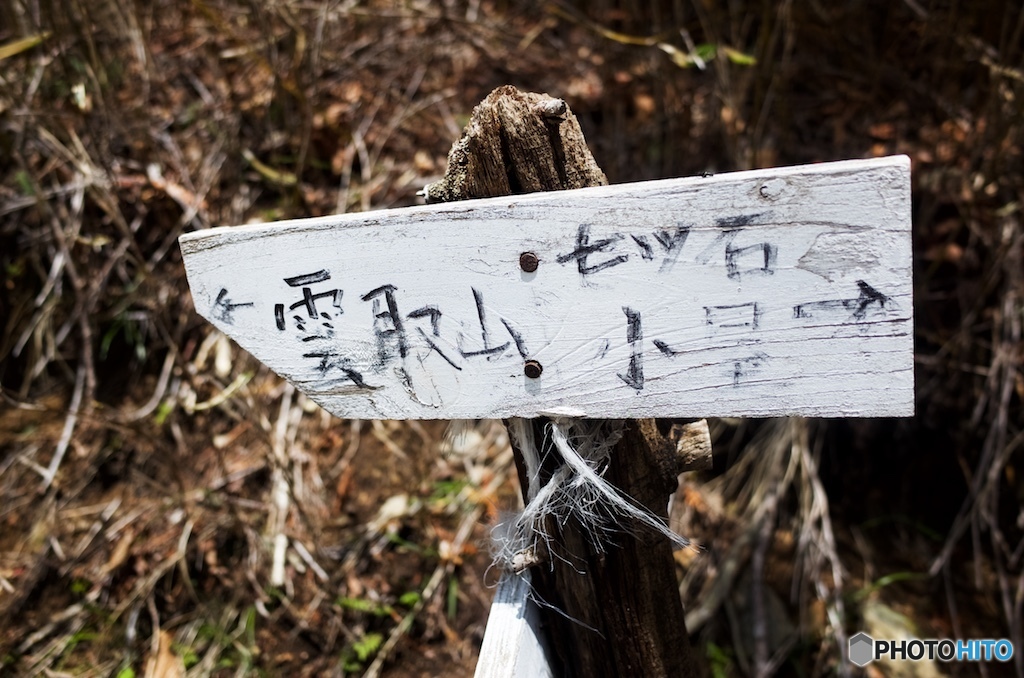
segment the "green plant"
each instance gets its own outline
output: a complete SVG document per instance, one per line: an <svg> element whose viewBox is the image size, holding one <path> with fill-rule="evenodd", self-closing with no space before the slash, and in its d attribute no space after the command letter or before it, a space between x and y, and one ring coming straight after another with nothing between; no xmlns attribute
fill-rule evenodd
<svg viewBox="0 0 1024 678"><path fill-rule="evenodd" d="M390 616L394 614L394 610L391 606L377 603L361 598L342 597L335 602L343 608L350 610L369 614L379 617Z"/></svg>
<svg viewBox="0 0 1024 678"><path fill-rule="evenodd" d="M457 576L452 576L449 580L446 599L447 607L447 615L450 620L454 620L457 614L458 606L459 583Z"/></svg>
<svg viewBox="0 0 1024 678"><path fill-rule="evenodd" d="M147 354L146 341L146 334L134 314L123 312L117 316L108 328L101 339L99 356L101 360L106 360L112 343L119 335L123 334L123 338L126 344L131 347L138 362L144 362Z"/></svg>
<svg viewBox="0 0 1024 678"><path fill-rule="evenodd" d="M383 635L379 633L366 633L354 642L343 651L340 659L343 670L347 673L358 673L362 671L366 662L374 656L383 644Z"/></svg>
<svg viewBox="0 0 1024 678"><path fill-rule="evenodd" d="M89 642L98 638L98 634L94 631L90 629L82 629L71 636L65 644L65 653L71 654L77 645L84 642Z"/></svg>
<svg viewBox="0 0 1024 678"><path fill-rule="evenodd" d="M367 633L360 640L353 644L353 649L359 661L364 662L375 654L379 649L383 642L383 638L382 634L376 633Z"/></svg>
<svg viewBox="0 0 1024 678"><path fill-rule="evenodd" d="M72 594L79 596L83 595L89 591L92 586L92 582L83 578L76 578L69 587Z"/></svg>
<svg viewBox="0 0 1024 678"><path fill-rule="evenodd" d="M426 548L421 546L401 537L396 532L390 532L385 535L388 542L418 554L431 557L437 557L437 550L432 548Z"/></svg>
<svg viewBox="0 0 1024 678"><path fill-rule="evenodd" d="M733 665L732 653L729 651L720 647L712 642L708 642L706 648L706 654L711 672L713 678L728 678L731 673L731 669Z"/></svg>
<svg viewBox="0 0 1024 678"><path fill-rule="evenodd" d="M434 487L430 499L433 502L441 502L446 503L454 501L464 488L469 485L468 480L462 479L454 479L452 480L440 480L434 483Z"/></svg>
<svg viewBox="0 0 1024 678"><path fill-rule="evenodd" d="M217 656L215 664L217 668L229 669L234 668L246 675L256 670L256 660L260 653L256 637L256 607L250 607L238 615L234 631L225 628L236 619L236 613L230 612L218 622L204 622L196 629L194 642L190 644L173 644L173 650L181 659L187 670L199 664L204 656L214 652Z"/></svg>
<svg viewBox="0 0 1024 678"><path fill-rule="evenodd" d="M895 572L880 577L856 591L851 596L853 601L859 602L864 600L874 593L889 585L900 582L911 581L916 581L929 578L928 573L908 572Z"/></svg>

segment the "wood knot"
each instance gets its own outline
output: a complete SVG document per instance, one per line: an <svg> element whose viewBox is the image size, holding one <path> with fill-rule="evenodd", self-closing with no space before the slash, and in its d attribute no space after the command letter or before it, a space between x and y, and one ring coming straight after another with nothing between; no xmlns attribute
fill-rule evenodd
<svg viewBox="0 0 1024 678"><path fill-rule="evenodd" d="M702 419L694 422L673 425L669 435L670 440L675 443L675 451L679 472L685 472L703 470L709 470L713 468L712 442L707 420Z"/></svg>

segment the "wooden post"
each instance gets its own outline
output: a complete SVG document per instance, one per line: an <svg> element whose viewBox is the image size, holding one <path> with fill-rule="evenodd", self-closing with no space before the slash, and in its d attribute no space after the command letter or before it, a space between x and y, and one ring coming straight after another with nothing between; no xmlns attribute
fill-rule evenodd
<svg viewBox="0 0 1024 678"><path fill-rule="evenodd" d="M636 535L623 533L604 549L593 543L576 522L559 525L549 519L548 532L555 536L546 561L530 568L534 594L547 604L539 609L551 663L557 663L556 676L692 676L698 674L686 630L670 543L661 535L636 527ZM476 107L463 137L452 147L446 177L426 189L428 203L605 185L607 180L590 153L577 120L564 101L507 87L498 88ZM623 436L615 446L605 478L660 518L667 520L667 502L675 488L681 467L673 445L661 436L652 420L626 422ZM551 445L547 419L541 418L532 422L540 450ZM521 451L514 450L525 502L528 483ZM545 457L542 477L549 477L557 468L553 454Z"/></svg>

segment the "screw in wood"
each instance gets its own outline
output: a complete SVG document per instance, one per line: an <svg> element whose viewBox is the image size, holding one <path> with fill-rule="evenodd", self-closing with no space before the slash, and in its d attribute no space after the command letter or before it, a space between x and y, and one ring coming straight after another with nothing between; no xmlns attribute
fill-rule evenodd
<svg viewBox="0 0 1024 678"><path fill-rule="evenodd" d="M535 272L539 265L539 259L536 254L529 252L525 252L520 255L519 261L521 269L525 272L530 273Z"/></svg>
<svg viewBox="0 0 1024 678"><path fill-rule="evenodd" d="M528 378L535 379L539 378L541 376L543 369L542 365L536 360L531 359L526 361L524 364L524 373Z"/></svg>

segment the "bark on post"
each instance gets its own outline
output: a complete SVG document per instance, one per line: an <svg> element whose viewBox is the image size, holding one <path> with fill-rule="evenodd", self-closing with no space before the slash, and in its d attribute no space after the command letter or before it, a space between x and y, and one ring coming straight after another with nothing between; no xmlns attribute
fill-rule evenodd
<svg viewBox="0 0 1024 678"><path fill-rule="evenodd" d="M552 608L541 608L555 672L564 676L693 676L698 674L689 644L670 545L663 537L638 529L638 536L622 533L603 552L593 546L576 524L549 526L561 551L530 571L536 594ZM577 120L563 101L506 86L494 90L473 112L469 125L449 154L449 167L444 178L426 189L428 203L605 185L607 180L590 153ZM676 442L662 436L653 420L626 421L624 433L614 450L605 478L660 517L666 518L668 499L686 462L680 457ZM538 441L547 440L546 421L533 421ZM526 487L521 454L515 451L522 487ZM548 455L542 462L549 477L554 458Z"/></svg>

